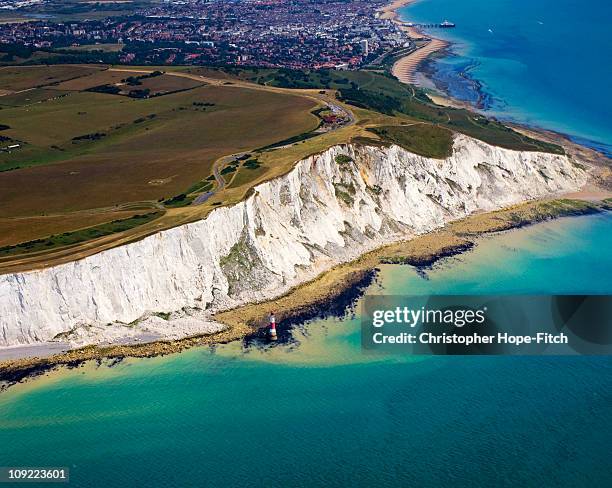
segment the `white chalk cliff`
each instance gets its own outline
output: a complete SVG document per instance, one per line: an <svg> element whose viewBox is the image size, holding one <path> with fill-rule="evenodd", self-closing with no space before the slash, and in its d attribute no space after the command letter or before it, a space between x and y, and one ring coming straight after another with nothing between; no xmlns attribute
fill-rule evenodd
<svg viewBox="0 0 612 488"><path fill-rule="evenodd" d="M479 210L493 210L519 202L578 189L586 183L587 173L564 156L534 152L518 152L495 147L459 134L455 139L452 157L442 160L421 157L396 146L382 148L343 144L298 162L290 173L257 186L251 196L237 205L215 209L206 219L160 232L137 242L107 250L81 260L41 270L0 276L0 347L53 340L58 334L79 329L96 332L74 336L82 342L95 342L117 336L111 331L128 329L120 323L131 324L129 330L172 337L217 330L208 318L212 312L247 302L275 297L338 263L352 259L376 247L427 232ZM166 320L153 313L179 311ZM353 160L339 164L335 158L342 153Z"/></svg>

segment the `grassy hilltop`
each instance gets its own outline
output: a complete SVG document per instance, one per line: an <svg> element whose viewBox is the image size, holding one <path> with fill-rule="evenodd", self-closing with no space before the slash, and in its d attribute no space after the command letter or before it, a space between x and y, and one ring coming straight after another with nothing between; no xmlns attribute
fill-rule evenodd
<svg viewBox="0 0 612 488"><path fill-rule="evenodd" d="M460 132L510 149L560 152L562 148L526 137L497 122L467 111L435 106L422 91L375 72L295 71L280 69L113 67L94 65L0 67L0 272L48 265L69 260L137 239L165 228L202 218L214 207L240 201L254 185L287 172L297 160L336 144L350 141L384 145L394 143L423 156L442 158L451 154L453 132ZM345 117L342 123L334 123L334 110L340 110Z"/></svg>
<svg viewBox="0 0 612 488"><path fill-rule="evenodd" d="M525 137L502 124L464 109L455 109L433 105L423 90L413 86L402 84L389 75L368 71L336 71L332 70L302 71L284 69L236 68L229 67L221 69L199 68L189 69L190 72L221 76L234 77L262 85L294 89L314 89L321 88L337 90L339 99L353 106L360 107L390 116L404 116L416 121L444 127L482 140L489 143L510 149L533 151L562 152L560 147Z"/></svg>

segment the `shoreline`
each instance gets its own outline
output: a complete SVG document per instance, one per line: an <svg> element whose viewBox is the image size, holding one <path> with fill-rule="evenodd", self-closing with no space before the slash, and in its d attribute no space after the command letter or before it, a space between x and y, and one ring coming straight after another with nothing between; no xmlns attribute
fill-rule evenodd
<svg viewBox="0 0 612 488"><path fill-rule="evenodd" d="M405 25L405 22L399 18L398 10L411 4L419 0L395 0L394 2L380 9L381 14L380 18L390 20L396 24L408 37L413 42L420 43L411 53L398 59L392 66L391 73L401 82L407 84L417 84L416 76L419 71L418 68L424 61L434 54L450 46L449 42L427 35L415 27Z"/></svg>
<svg viewBox="0 0 612 488"><path fill-rule="evenodd" d="M390 20L395 20L398 16L397 9L401 8L419 0L394 0L389 4L380 8L378 12L382 12L379 18Z"/></svg>
<svg viewBox="0 0 612 488"><path fill-rule="evenodd" d="M277 315L280 336L290 334L290 325L317 318L341 314L363 294L363 290L373 281L381 264L408 264L424 270L441 259L471 250L477 243L478 238L489 234L511 230L561 217L588 215L612 210L611 192L601 190L582 195L582 199L572 200L563 197L527 202L496 211L477 214L452 222L440 229L411 240L388 245L366 253L354 261L337 266L308 282L298 286L275 300L251 304L216 314L214 319L228 327L222 331L206 335L200 335L177 340L161 341L132 345L87 346L43 357L30 357L0 361L0 391L30 378L41 375L61 367L74 368L87 361L95 360L99 362L110 360L112 364L129 357L142 358L172 354L197 346L211 346L255 337L266 338L266 318L270 309L281 310ZM607 197L605 202L598 197Z"/></svg>
<svg viewBox="0 0 612 488"><path fill-rule="evenodd" d="M472 89L478 97L478 101L471 101L455 98L449 94L447 90L434 81L431 72L426 69L419 69L427 61L431 61L436 53L444 56L450 53L453 43L427 34L414 27L405 26L406 21L400 20L398 10L419 0L396 0L379 10L382 14L380 18L385 18L397 24L408 36L413 41L421 39L425 42L410 53L397 59L391 69L391 74L403 83L428 88L427 95L435 105L472 111L491 117L487 112L489 95L481 90L479 81L474 78L467 78L476 86ZM554 140L564 139L574 145L583 147L602 156L608 160L612 159L612 156L607 148L603 149L601 145L607 146L606 144L596 140L591 140L565 133L546 129L536 126L530 126L514 120L501 118L500 121L520 132L527 131L540 137L554 135ZM419 83L419 78L425 80L425 84Z"/></svg>
<svg viewBox="0 0 612 488"><path fill-rule="evenodd" d="M391 72L400 82L413 85L418 84L417 76L420 72L418 67L426 60L436 53L449 47L450 43L439 39L427 36L421 35L419 31L413 27L403 27L402 29L409 33L412 40L419 40L419 35L426 41L423 45L408 55L401 58L394 63Z"/></svg>

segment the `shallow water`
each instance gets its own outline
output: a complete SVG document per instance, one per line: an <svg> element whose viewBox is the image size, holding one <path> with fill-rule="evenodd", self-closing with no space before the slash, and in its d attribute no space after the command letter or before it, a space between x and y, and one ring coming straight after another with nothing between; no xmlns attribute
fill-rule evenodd
<svg viewBox="0 0 612 488"><path fill-rule="evenodd" d="M239 341L212 349L198 348L166 357L126 360L111 368L90 363L73 370L64 369L0 393L0 465L69 466L72 486L293 486L439 486L443 481L458 486L609 486L612 481L609 448L612 438L612 358L602 357L382 357L361 353L358 317L321 319L294 330L294 343L244 349ZM506 292L609 293L612 289L612 214L558 220L483 239L473 252L445 260L426 273L426 280L409 266L383 266L379 280L369 288L368 293L495 293Z"/></svg>
<svg viewBox="0 0 612 488"><path fill-rule="evenodd" d="M435 78L449 89L452 96L473 102L477 99L472 86L457 74L466 73L481 84L484 92L490 96L489 112L500 117L564 132L610 154L612 150L612 97L609 88L612 84L612 39L608 22L612 17L612 4L599 0L587 0L580 2L569 0L461 0L420 0L400 10L402 20L422 23L437 23L447 19L457 24L456 29L437 29L431 31L433 35L455 42L452 51L457 55L442 59L435 64Z"/></svg>

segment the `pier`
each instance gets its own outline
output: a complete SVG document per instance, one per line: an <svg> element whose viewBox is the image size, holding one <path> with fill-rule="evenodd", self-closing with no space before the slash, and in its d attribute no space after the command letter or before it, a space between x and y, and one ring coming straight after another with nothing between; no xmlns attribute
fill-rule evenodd
<svg viewBox="0 0 612 488"><path fill-rule="evenodd" d="M406 27L419 28L425 28L429 29L436 28L452 28L456 27L456 24L445 20L444 22L438 23L421 23L403 22L402 25Z"/></svg>

